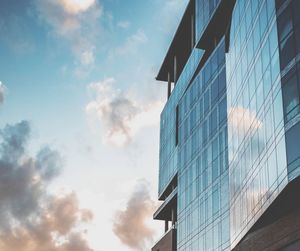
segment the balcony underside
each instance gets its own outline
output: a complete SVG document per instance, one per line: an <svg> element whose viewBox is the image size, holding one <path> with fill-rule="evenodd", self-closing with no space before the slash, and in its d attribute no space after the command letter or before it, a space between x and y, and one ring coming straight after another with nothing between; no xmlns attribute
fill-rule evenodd
<svg viewBox="0 0 300 251"><path fill-rule="evenodd" d="M164 201L170 194L173 190L174 187L177 187L177 179L178 177L177 172L176 172L169 182L165 187L164 190L161 191L158 196L159 197L158 199L162 201Z"/></svg>
<svg viewBox="0 0 300 251"><path fill-rule="evenodd" d="M176 249L176 230L175 228L171 228L154 246L152 249L152 251L175 251Z"/></svg>
<svg viewBox="0 0 300 251"><path fill-rule="evenodd" d="M154 214L153 218L156 220L171 221L172 221L172 209L176 211L177 207L177 188L175 188L172 192L166 199L163 203L157 210Z"/></svg>

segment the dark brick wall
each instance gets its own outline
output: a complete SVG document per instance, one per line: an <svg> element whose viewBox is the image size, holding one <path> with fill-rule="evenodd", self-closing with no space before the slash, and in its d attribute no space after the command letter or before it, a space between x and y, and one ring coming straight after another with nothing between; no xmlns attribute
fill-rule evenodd
<svg viewBox="0 0 300 251"><path fill-rule="evenodd" d="M174 229L172 229L157 243L156 244L152 249L152 251L176 251L176 230Z"/></svg>
<svg viewBox="0 0 300 251"><path fill-rule="evenodd" d="M299 209L279 219L273 223L266 226L247 235L236 247L233 251L296 251L300 251L300 211Z"/></svg>

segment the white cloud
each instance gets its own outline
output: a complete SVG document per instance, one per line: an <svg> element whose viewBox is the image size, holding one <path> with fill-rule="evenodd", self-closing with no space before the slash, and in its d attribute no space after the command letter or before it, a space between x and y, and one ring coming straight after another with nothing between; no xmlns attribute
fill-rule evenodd
<svg viewBox="0 0 300 251"><path fill-rule="evenodd" d="M127 246L135 250L149 250L150 246L153 242L155 230L148 225L146 220L151 219L156 207L156 203L152 199L150 195L149 185L143 180L139 180L133 192L130 196L127 202L125 209L117 211L115 216L113 220L113 230L114 234L118 237L121 242Z"/></svg>
<svg viewBox="0 0 300 251"><path fill-rule="evenodd" d="M95 4L96 0L62 0L57 3L59 4L69 13L73 14L77 14L81 12L83 12L87 10Z"/></svg>
<svg viewBox="0 0 300 251"><path fill-rule="evenodd" d="M69 251L92 251L87 242L82 227L94 217L90 210L80 208L78 199L75 193L62 194L58 195L53 194L48 191L52 183L59 175L64 163L63 159L60 153L48 147L41 148L36 155L28 155L29 143L31 132L31 128L28 121L22 121L14 125L6 125L0 132L0 211L0 250L13 251L38 251L42 250Z"/></svg>
<svg viewBox="0 0 300 251"><path fill-rule="evenodd" d="M104 143L110 143L120 147L130 143L134 136L141 131L142 128L157 125L159 121L159 116L162 106L162 102L158 101L150 102L146 104L139 102L131 95L124 93L115 87L116 81L111 77L99 82L90 84L88 88L94 95L93 100L86 105L86 112L95 119L100 122Z"/></svg>
<svg viewBox="0 0 300 251"><path fill-rule="evenodd" d="M56 37L63 38L70 46L71 50L80 64L84 66L89 66L94 63L95 53L95 45L99 29L99 19L102 14L102 9L97 0L35 0L35 4L38 15L43 22L50 26L51 30Z"/></svg>

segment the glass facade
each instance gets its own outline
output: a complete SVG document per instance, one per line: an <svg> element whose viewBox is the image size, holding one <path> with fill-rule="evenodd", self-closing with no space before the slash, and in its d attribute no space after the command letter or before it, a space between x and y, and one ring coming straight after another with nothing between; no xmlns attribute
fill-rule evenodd
<svg viewBox="0 0 300 251"><path fill-rule="evenodd" d="M178 145L176 141L176 111L178 103L189 83L203 55L203 51L199 49L195 49L190 56L183 70L176 83L176 87L173 91L170 97L161 114L160 127L160 140L159 173L159 195L161 195L164 190L169 183L172 179L177 173L178 169Z"/></svg>
<svg viewBox="0 0 300 251"><path fill-rule="evenodd" d="M299 15L300 5L300 1L296 0L287 2L283 1L277 1L277 13L278 17L277 22L278 26L280 59L280 65L282 80L283 106L285 124L287 149L288 169L289 180L292 180L300 175L300 150L298 146L298 143L300 139L300 127L299 123L300 119L300 107L299 103L300 89L300 53L300 20Z"/></svg>
<svg viewBox="0 0 300 251"><path fill-rule="evenodd" d="M178 239L177 244L178 250L204 251L217 250L225 250L229 245L229 196L227 148L227 124L226 81L225 58L225 44L223 39L199 73L183 95L178 104L179 116L178 169Z"/></svg>
<svg viewBox="0 0 300 251"><path fill-rule="evenodd" d="M279 52L275 2L271 0L258 1L254 0L241 0L236 2L232 17L232 23L230 37L230 48L226 58L227 74L228 116L228 134L230 191L231 239L232 247L238 243L277 196L287 183L287 167L283 107L281 84Z"/></svg>
<svg viewBox="0 0 300 251"><path fill-rule="evenodd" d="M190 0L195 2L194 13L196 42L204 38L201 49L194 47L161 115L159 190L159 196L163 193L176 175L176 207L177 251L196 251L231 250L235 248L290 182L300 176L300 17L300 0L233 0L232 10L223 2L232 0ZM214 19L228 22L227 29L216 32L209 29L219 29L208 24Z"/></svg>

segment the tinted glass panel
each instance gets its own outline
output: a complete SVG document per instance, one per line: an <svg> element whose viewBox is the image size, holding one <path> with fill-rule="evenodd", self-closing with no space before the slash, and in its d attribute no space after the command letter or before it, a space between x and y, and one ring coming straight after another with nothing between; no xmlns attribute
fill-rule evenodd
<svg viewBox="0 0 300 251"><path fill-rule="evenodd" d="M289 113L293 112L296 107L297 107L299 103L299 99L297 83L297 76L295 75L289 79L283 86L283 90L282 88L283 94L284 112L286 117L289 116Z"/></svg>
<svg viewBox="0 0 300 251"><path fill-rule="evenodd" d="M287 153L288 164L292 163L294 161L298 158L300 157L300 150L299 146L300 138L300 123L298 123L288 131L286 135L286 139Z"/></svg>
<svg viewBox="0 0 300 251"><path fill-rule="evenodd" d="M287 65L295 56L295 46L293 33L290 33L281 43L280 47L281 53L281 62L280 60L281 66L282 71Z"/></svg>
<svg viewBox="0 0 300 251"><path fill-rule="evenodd" d="M281 42L291 31L293 26L292 25L292 17L291 13L290 8L286 8L284 12L278 17L278 28L279 38Z"/></svg>

